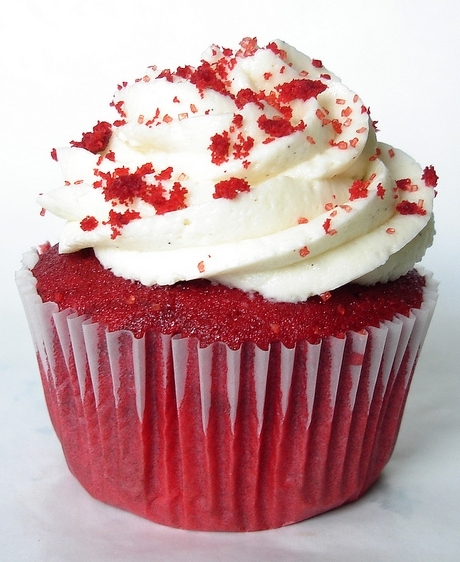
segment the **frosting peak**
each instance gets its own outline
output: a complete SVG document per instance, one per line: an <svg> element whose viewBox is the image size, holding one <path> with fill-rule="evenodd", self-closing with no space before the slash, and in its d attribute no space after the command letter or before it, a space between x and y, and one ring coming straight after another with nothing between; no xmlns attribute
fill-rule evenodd
<svg viewBox="0 0 460 562"><path fill-rule="evenodd" d="M205 52L199 67L183 66L174 71L152 68L134 84L120 86L112 102L117 114L113 123L103 121L72 146L55 151L66 181L64 186L40 197L39 204L67 221L60 240L60 252L71 252L92 246L100 262L114 273L152 286L203 277L246 290L256 290L268 298L295 302L333 289L350 281L369 283L397 278L421 259L433 236L432 204L437 176L432 168L423 169L405 153L377 142L374 128L364 103L317 60L309 58L279 40L260 48L254 39L244 39L236 52L213 45Z"/></svg>

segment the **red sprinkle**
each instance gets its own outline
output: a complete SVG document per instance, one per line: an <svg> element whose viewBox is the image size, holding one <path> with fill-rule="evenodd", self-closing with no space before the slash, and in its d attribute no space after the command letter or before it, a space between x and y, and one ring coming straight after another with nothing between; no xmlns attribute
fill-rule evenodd
<svg viewBox="0 0 460 562"><path fill-rule="evenodd" d="M331 233L331 218L327 218L324 222L323 224L323 228L327 235Z"/></svg>
<svg viewBox="0 0 460 562"><path fill-rule="evenodd" d="M346 150L348 147L348 143L345 141L339 141L337 144L332 138L329 142L330 145L334 147L336 147L341 150Z"/></svg>
<svg viewBox="0 0 460 562"><path fill-rule="evenodd" d="M305 258L310 252L306 245L304 247L299 250L299 255L303 258Z"/></svg>
<svg viewBox="0 0 460 562"><path fill-rule="evenodd" d="M285 60L287 56L287 54L285 50L279 48L274 42L271 42L265 46L269 49L275 54L278 55L281 59Z"/></svg>
<svg viewBox="0 0 460 562"><path fill-rule="evenodd" d="M386 191L382 184L380 182L377 186L377 196L381 198L382 199L384 198Z"/></svg>
<svg viewBox="0 0 460 562"><path fill-rule="evenodd" d="M341 134L342 132L342 125L337 119L333 119L332 121L331 119L331 124L334 130L337 134Z"/></svg>
<svg viewBox="0 0 460 562"><path fill-rule="evenodd" d="M354 148L358 145L359 141L359 139L355 137L349 141L350 146L352 146Z"/></svg>

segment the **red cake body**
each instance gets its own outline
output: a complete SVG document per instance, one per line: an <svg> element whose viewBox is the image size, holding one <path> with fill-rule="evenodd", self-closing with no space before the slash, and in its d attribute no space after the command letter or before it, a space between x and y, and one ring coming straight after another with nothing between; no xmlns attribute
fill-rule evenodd
<svg viewBox="0 0 460 562"><path fill-rule="evenodd" d="M91 249L61 256L56 247L43 246L28 279L34 296L27 307L48 409L71 471L91 496L161 524L188 529L224 531L251 531L274 528L300 521L359 498L375 481L390 457L395 444L412 375L430 316L424 309L427 289L425 277L414 271L394 282L368 287L353 284L297 304L270 302L260 296L201 280L164 287L147 287L115 276L100 266ZM36 303L36 290L45 304Z"/></svg>
<svg viewBox="0 0 460 562"><path fill-rule="evenodd" d="M54 246L43 251L33 273L37 280L37 291L44 301L56 301L60 309L72 308L80 314L90 314L93 320L107 326L110 331L128 329L138 338L150 330L167 334L197 337L202 346L221 341L235 349L245 342L251 342L266 350L272 342L278 341L291 348L297 341L304 340L314 343L327 336L342 337L348 330L358 331L369 325L377 327L383 321L390 320L397 314L407 315L411 308L420 308L425 279L415 270L393 282L368 287L357 284L350 284L300 303L272 302L255 293L249 293L205 280L181 282L171 286L145 286L138 282L124 279L103 268L90 249L70 254L59 254L58 247Z"/></svg>

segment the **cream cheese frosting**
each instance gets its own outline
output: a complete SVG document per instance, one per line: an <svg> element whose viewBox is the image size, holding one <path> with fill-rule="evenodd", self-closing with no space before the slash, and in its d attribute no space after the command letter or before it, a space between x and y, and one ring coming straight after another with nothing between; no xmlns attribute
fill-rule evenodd
<svg viewBox="0 0 460 562"><path fill-rule="evenodd" d="M174 71L149 68L145 76L129 85L120 85L112 103L118 114L112 123L100 122L79 141L54 153L61 166L66 185L38 197L40 205L66 221L59 243L63 254L91 246L102 265L122 277L137 280L146 285L166 285L202 277L248 291L257 291L269 299L294 302L329 291L351 281L367 284L394 279L412 269L431 244L434 232L432 208L437 176L432 167L422 168L403 152L377 141L375 127L362 100L319 62L306 56L280 40L259 48L255 39L244 39L236 51L212 45L203 55L199 67L183 66Z"/></svg>

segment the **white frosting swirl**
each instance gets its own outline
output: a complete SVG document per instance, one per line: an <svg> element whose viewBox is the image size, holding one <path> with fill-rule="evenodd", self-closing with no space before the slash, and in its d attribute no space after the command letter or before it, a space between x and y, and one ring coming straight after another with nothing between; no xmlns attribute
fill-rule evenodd
<svg viewBox="0 0 460 562"><path fill-rule="evenodd" d="M40 205L67 221L60 240L60 251L66 253L92 246L100 262L114 273L152 286L203 277L279 300L295 302L353 281L369 284L396 278L411 269L431 243L434 231L432 216L433 189L431 181L424 181L421 167L403 152L377 142L370 117L361 100L320 64L280 41L259 49L253 40L244 40L238 52L211 46L198 68L184 67L172 72L152 69L139 81L119 89L113 103L121 117L111 125L110 141L95 155L83 144L56 151L67 185L39 197Z"/></svg>

